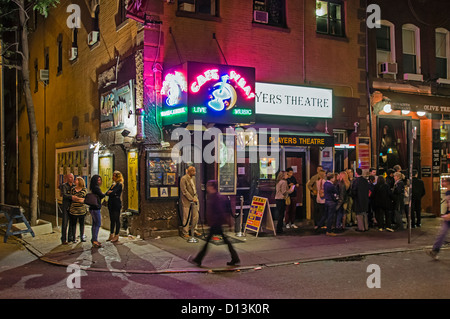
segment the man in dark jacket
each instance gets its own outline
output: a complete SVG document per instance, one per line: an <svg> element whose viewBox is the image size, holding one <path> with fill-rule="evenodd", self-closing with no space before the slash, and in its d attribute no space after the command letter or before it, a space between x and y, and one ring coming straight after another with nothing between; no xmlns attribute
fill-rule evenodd
<svg viewBox="0 0 450 319"><path fill-rule="evenodd" d="M358 227L358 231L368 231L368 220L369 198L369 185L367 180L362 175L362 171L359 167L356 170L356 178L352 185L352 195L354 199L354 204L357 221Z"/></svg>
<svg viewBox="0 0 450 319"><path fill-rule="evenodd" d="M210 228L204 247L191 262L201 267L202 260L206 254L209 242L213 235L221 235L224 241L227 245L232 258L230 262L226 264L232 266L240 263L240 260L230 241L223 232L222 225L226 223L228 215L226 199L218 193L218 186L217 181L208 181L206 186L208 195L207 194L206 215L208 224Z"/></svg>
<svg viewBox="0 0 450 319"><path fill-rule="evenodd" d="M421 179L418 178L418 171L413 169L412 189L412 193L411 222L411 227L413 228L417 227L421 227L421 202L422 198L425 194L425 190L424 183Z"/></svg>
<svg viewBox="0 0 450 319"><path fill-rule="evenodd" d="M62 202L62 215L61 238L61 243L66 246L67 242L67 233L69 217L69 212L68 212L72 202L72 189L75 187L74 182L74 175L70 173L66 175L66 181L61 187L61 194L63 199Z"/></svg>

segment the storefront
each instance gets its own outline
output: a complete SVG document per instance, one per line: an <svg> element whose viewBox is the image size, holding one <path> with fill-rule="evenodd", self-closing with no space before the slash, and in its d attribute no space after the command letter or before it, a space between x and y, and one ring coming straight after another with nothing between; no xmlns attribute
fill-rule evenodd
<svg viewBox="0 0 450 319"><path fill-rule="evenodd" d="M420 177L424 182L428 196L423 197L422 208L428 213L437 214L440 210L440 184L441 176L449 172L447 161L448 156L450 150L448 146L448 132L450 113L450 98L431 95L421 95L387 91L376 91L372 97L372 104L377 115L377 140L376 151L378 155L377 166L382 172L396 165L400 165L404 173L409 176L409 167L412 160L413 169L418 171Z"/></svg>

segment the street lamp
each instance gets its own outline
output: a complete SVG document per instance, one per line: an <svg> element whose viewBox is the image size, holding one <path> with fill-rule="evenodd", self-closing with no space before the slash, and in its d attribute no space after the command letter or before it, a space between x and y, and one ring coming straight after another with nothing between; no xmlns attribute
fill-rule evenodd
<svg viewBox="0 0 450 319"><path fill-rule="evenodd" d="M389 113L393 111L392 110L391 104L388 103L387 105L386 103L383 109L383 110L385 113Z"/></svg>

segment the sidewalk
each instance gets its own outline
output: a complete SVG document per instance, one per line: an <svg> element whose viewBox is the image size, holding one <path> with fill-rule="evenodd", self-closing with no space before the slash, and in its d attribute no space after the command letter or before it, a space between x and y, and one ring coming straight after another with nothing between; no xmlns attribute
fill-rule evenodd
<svg viewBox="0 0 450 319"><path fill-rule="evenodd" d="M257 238L252 232L248 232L245 237L236 237L234 233L228 233L241 260L240 267L225 267L230 258L226 245L211 243L201 268L188 262L188 258L194 258L205 242L200 239L198 243L190 243L178 236L143 240L132 236L121 237L118 243L105 242L110 232L101 228L98 239L104 246L98 249L91 248L90 239L90 226L85 227L88 242L65 245L60 245L60 231L55 227L53 233L34 237L26 236L21 239L25 247L45 262L66 267L76 262L83 270L93 271L150 274L157 274L187 272L212 272L248 270L297 263L303 263L324 260L349 260L367 255L381 254L404 251L423 250L432 246L440 227L441 218L423 218L422 228L412 229L411 243L408 243L408 234L406 230L392 233L373 229L363 233L356 232L353 227L334 237L329 237L323 234L316 234L310 226L287 230L281 235L260 233Z"/></svg>

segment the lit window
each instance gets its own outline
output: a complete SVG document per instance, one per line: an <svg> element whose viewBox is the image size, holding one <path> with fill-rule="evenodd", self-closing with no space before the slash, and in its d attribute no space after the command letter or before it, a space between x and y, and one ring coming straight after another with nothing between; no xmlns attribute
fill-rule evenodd
<svg viewBox="0 0 450 319"><path fill-rule="evenodd" d="M344 19L344 5L343 1L335 0L330 0L324 1L316 0L316 32L336 36L345 36Z"/></svg>

